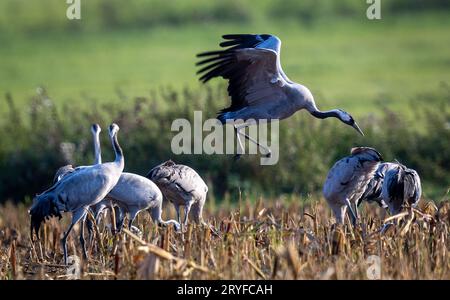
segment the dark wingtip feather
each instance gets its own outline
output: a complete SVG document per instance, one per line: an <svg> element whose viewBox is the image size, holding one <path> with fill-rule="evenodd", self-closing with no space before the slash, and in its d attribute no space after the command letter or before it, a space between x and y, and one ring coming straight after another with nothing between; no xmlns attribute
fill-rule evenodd
<svg viewBox="0 0 450 300"><path fill-rule="evenodd" d="M219 46L222 47L227 47L240 44L242 42L239 40L232 40L230 41L225 41L220 43Z"/></svg>
<svg viewBox="0 0 450 300"><path fill-rule="evenodd" d="M201 57L215 55L219 55L224 53L225 52L221 50L217 50L215 51L209 51L203 52L196 54L196 57Z"/></svg>
<svg viewBox="0 0 450 300"><path fill-rule="evenodd" d="M241 39L251 37L256 35L253 34L226 34L221 36L223 37L221 38L229 40L237 39Z"/></svg>
<svg viewBox="0 0 450 300"><path fill-rule="evenodd" d="M227 120L225 116L225 113L224 112L220 112L217 116L217 118L221 123L222 124L226 124L226 120Z"/></svg>

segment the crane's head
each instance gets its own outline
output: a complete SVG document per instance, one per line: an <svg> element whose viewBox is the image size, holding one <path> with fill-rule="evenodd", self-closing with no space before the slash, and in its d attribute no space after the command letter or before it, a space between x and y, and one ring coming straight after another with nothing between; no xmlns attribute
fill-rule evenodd
<svg viewBox="0 0 450 300"><path fill-rule="evenodd" d="M109 135L112 136L116 135L119 130L119 126L117 124L113 123L109 126Z"/></svg>
<svg viewBox="0 0 450 300"><path fill-rule="evenodd" d="M364 136L364 134L363 132L350 114L340 109L335 109L337 110L334 110L336 114L336 117L344 123L352 127L359 133L363 136Z"/></svg>
<svg viewBox="0 0 450 300"><path fill-rule="evenodd" d="M101 132L101 128L100 128L99 124L95 124L97 123L93 124L91 127L91 130L93 134L99 134Z"/></svg>

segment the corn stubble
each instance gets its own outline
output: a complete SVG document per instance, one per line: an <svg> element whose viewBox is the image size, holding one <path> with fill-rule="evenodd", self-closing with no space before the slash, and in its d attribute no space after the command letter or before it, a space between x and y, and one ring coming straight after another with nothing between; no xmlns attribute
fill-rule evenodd
<svg viewBox="0 0 450 300"><path fill-rule="evenodd" d="M157 228L144 213L138 217L135 224L142 230L142 236L138 236L125 229L120 235L113 237L103 222L95 233L95 243L88 246L89 260L83 261L77 235L71 235L68 242L69 255L76 255L81 259L77 267L81 279L367 279L368 257L374 255L380 257L381 279L450 279L449 234L450 202L444 201L438 205L425 201L420 209L410 209L399 215L381 219L381 212L378 208L366 206L359 226L355 229L348 225L335 225L330 211L322 199L303 207L302 202L277 199L260 200L254 203L242 198L237 208L225 207L205 211L205 219L219 231L219 236L210 233L210 229L190 224L183 235L170 228ZM47 222L43 227L40 241L31 242L28 230L28 215L25 207L7 204L0 207L0 279L33 279L62 280L74 278L62 264L62 252L59 242L69 219L67 215L60 224L55 218ZM397 222L381 234L380 229L385 222ZM170 216L175 212L167 206L165 214Z"/></svg>

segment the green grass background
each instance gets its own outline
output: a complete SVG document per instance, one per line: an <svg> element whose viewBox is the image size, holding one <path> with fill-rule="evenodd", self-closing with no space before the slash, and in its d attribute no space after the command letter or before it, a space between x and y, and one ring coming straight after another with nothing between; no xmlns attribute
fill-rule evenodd
<svg viewBox="0 0 450 300"><path fill-rule="evenodd" d="M435 90L442 84L448 83L450 63L450 20L448 11L394 14L389 12L382 14L382 19L371 21L365 18L365 6L361 6L359 14L347 18L342 16L327 17L321 15L312 23L306 23L298 16L282 18L272 16L265 10L269 4L263 0L259 6L255 4L249 9L255 17L235 22L217 20L192 22L186 21L184 25L165 23L141 27L136 26L94 27L95 19L99 17L92 12L94 5L82 0L82 19L72 21L65 19L65 6L50 0L42 0L30 5L24 3L22 9L29 14L15 20L10 15L9 22L20 22L9 31L4 30L0 39L0 91L11 92L16 101L24 104L38 86L45 86L57 103L81 98L84 106L92 97L102 101L114 100L119 87L124 93L135 96L146 96L152 88L167 85L175 88L200 86L195 75L195 54L202 51L217 48L221 34L239 32L270 33L278 35L282 41L282 65L289 77L308 86L316 96L318 104L324 103L328 106L337 106L361 115L375 109L377 104L385 104L400 110L405 101L419 94ZM208 1L176 2L195 11L195 6L215 6ZM39 3L46 3L51 12L44 12L56 20L46 19ZM137 3L156 3L164 8L162 1L133 1ZM1 17L5 24L7 10L5 6ZM84 29L75 30L63 29L75 25ZM27 21L35 26L18 25ZM290 1L280 1L279 6ZM40 23L49 22L47 26Z"/></svg>

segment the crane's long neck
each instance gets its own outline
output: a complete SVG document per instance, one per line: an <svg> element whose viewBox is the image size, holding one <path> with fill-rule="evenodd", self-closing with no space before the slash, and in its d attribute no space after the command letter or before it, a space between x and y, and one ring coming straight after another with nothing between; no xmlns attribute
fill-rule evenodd
<svg viewBox="0 0 450 300"><path fill-rule="evenodd" d="M307 110L311 113L310 114L317 118L322 119L328 118L331 117L339 118L339 114L337 110L333 109L334 110L322 111L320 110L315 107L312 108Z"/></svg>
<svg viewBox="0 0 450 300"><path fill-rule="evenodd" d="M118 142L117 135L117 131L112 137L112 144L115 154L115 163L119 164L121 167L122 169L124 165L124 160L123 151Z"/></svg>
<svg viewBox="0 0 450 300"><path fill-rule="evenodd" d="M93 134L94 147L95 163L96 164L101 164L102 162L101 153L101 149L99 137L99 133L98 131Z"/></svg>

